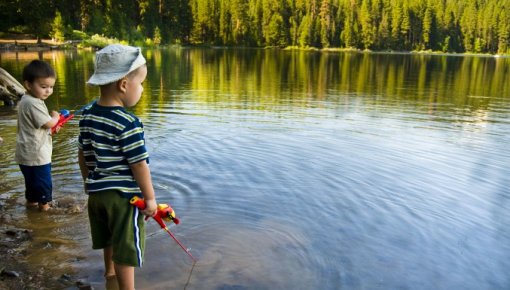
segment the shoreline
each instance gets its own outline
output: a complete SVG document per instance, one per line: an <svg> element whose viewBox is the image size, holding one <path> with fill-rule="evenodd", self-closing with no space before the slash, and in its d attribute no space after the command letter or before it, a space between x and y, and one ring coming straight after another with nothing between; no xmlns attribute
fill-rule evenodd
<svg viewBox="0 0 510 290"><path fill-rule="evenodd" d="M379 51L366 49L333 47L329 48L301 47L294 46L282 47L256 47L234 46L197 45L182 46L185 47L207 47L213 49L223 48L224 49L241 49L245 48L260 49L278 49L286 51L302 51L328 53L357 53L380 54L407 55L420 55L443 56L472 57L472 56L481 57L509 58L510 54L497 54L485 53L465 52L461 53L451 52L445 52L428 50L416 51L406 51L384 50ZM91 47L78 48L78 45L84 41L81 40L68 40L62 43L49 39L42 39L38 44L37 39L27 38L0 38L0 53L5 52L42 51L77 49L91 49ZM163 45L159 48L171 47L175 45Z"/></svg>
<svg viewBox="0 0 510 290"><path fill-rule="evenodd" d="M42 40L38 44L37 39L0 39L0 52L12 52L35 51L48 51L53 50L76 49L78 44L82 41L68 41L64 43L59 43L49 39Z"/></svg>

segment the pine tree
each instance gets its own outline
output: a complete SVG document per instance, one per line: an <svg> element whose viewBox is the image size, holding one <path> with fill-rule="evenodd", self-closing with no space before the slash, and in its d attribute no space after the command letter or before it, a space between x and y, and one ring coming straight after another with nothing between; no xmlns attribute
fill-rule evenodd
<svg viewBox="0 0 510 290"><path fill-rule="evenodd" d="M55 41L62 42L66 39L64 39L65 29L65 25L62 18L60 11L56 11L56 14L52 24L52 27L50 35Z"/></svg>
<svg viewBox="0 0 510 290"><path fill-rule="evenodd" d="M370 0L362 0L360 11L361 38L363 45L363 49L371 49L374 42L374 35L375 37L373 22L372 20L373 16L370 12L370 4L371 4Z"/></svg>

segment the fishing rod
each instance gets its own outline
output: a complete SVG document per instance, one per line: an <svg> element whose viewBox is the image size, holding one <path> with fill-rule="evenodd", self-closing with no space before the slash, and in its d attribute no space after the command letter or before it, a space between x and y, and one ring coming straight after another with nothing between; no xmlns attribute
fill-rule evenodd
<svg viewBox="0 0 510 290"><path fill-rule="evenodd" d="M81 115L83 111L84 110L89 107L94 103L97 101L95 100L85 105L79 105L74 108L79 107L79 109L78 110L74 110L74 113L71 113L69 110L65 109L61 109L59 112L59 119L56 125L54 125L51 129L51 133L52 135L56 133L58 129L62 128L66 122L67 123L70 120L76 115Z"/></svg>
<svg viewBox="0 0 510 290"><path fill-rule="evenodd" d="M180 223L180 220L176 217L175 212L168 204L158 204L156 214L152 218L159 224L161 228L165 230L184 251L189 255L191 259L195 262L197 261L192 255L188 249L180 242L168 228L165 223L164 220L175 223L176 225ZM142 210L146 208L145 202L141 197L135 196L130 200L130 204L135 205L138 209ZM146 220L150 217L146 216L145 219Z"/></svg>

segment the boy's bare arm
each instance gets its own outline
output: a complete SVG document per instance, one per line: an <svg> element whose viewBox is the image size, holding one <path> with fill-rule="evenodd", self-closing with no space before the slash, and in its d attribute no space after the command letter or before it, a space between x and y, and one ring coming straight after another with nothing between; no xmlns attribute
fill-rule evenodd
<svg viewBox="0 0 510 290"><path fill-rule="evenodd" d="M59 113L55 111L52 111L51 114L52 119L46 123L41 126L46 129L50 129L58 123L59 119Z"/></svg>
<svg viewBox="0 0 510 290"><path fill-rule="evenodd" d="M156 213L157 207L155 196L154 188L153 188L150 170L146 161L144 160L130 165L130 167L133 173L134 178L137 182L140 188L145 200L146 208L142 211L143 215L152 216Z"/></svg>
<svg viewBox="0 0 510 290"><path fill-rule="evenodd" d="M88 168L86 165L85 156L84 158L83 150L79 149L78 152L78 160L79 166L84 183L84 191L87 192L87 188L85 182L89 172Z"/></svg>
<svg viewBox="0 0 510 290"><path fill-rule="evenodd" d="M87 178L88 174L88 166L87 168L84 155L82 149L79 149L78 152L78 158L79 166L83 180L84 180Z"/></svg>

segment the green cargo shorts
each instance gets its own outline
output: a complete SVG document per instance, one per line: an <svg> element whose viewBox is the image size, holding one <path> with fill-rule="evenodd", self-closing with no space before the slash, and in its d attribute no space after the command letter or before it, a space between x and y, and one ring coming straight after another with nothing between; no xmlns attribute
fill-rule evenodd
<svg viewBox="0 0 510 290"><path fill-rule="evenodd" d="M88 199L88 212L90 224L93 249L103 249L112 245L114 263L136 267L141 267L143 262L143 257L145 242L145 230L144 215L134 206L129 203L129 199L122 197L118 191L114 190L107 190L103 191L90 193Z"/></svg>

